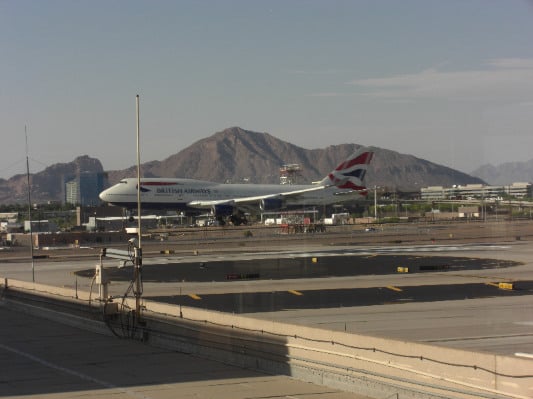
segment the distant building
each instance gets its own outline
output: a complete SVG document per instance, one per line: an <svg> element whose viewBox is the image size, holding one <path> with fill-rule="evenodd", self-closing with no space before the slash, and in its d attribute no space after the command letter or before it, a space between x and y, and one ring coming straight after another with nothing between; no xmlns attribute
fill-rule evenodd
<svg viewBox="0 0 533 399"><path fill-rule="evenodd" d="M0 212L0 232L4 233L8 233L22 231L23 225L17 222L18 216L18 212Z"/></svg>
<svg viewBox="0 0 533 399"><path fill-rule="evenodd" d="M12 222L12 223L16 222L17 219L19 215L18 216L18 212L0 212L0 221Z"/></svg>
<svg viewBox="0 0 533 399"><path fill-rule="evenodd" d="M55 232L59 229L58 228L56 224L47 220L32 220L31 223L31 228L32 232ZM29 232L30 230L30 221L26 220L25 222L24 220L24 232Z"/></svg>
<svg viewBox="0 0 533 399"><path fill-rule="evenodd" d="M421 188L421 199L429 201L435 200L456 199L500 199L504 195L508 195L519 198L533 197L533 185L530 183L523 183L517 182L510 185L502 186L493 186L481 184L468 184L463 186L459 185L451 187L436 186L432 186Z"/></svg>
<svg viewBox="0 0 533 399"><path fill-rule="evenodd" d="M458 208L458 217L461 218L470 218L468 219L475 218L479 218L480 216L480 211L479 207L475 206L463 206Z"/></svg>
<svg viewBox="0 0 533 399"><path fill-rule="evenodd" d="M65 184L65 196L66 194L65 202L69 204L79 204L80 195L79 193L80 189L78 181L74 180L71 180Z"/></svg>
<svg viewBox="0 0 533 399"><path fill-rule="evenodd" d="M503 186L508 194L515 197L520 198L529 197L533 197L533 186L531 183L523 182L516 182L508 186Z"/></svg>
<svg viewBox="0 0 533 399"><path fill-rule="evenodd" d="M106 181L106 173L82 172L73 178L65 183L65 202L76 205L77 204L85 206L94 206L100 203L99 195L104 189Z"/></svg>

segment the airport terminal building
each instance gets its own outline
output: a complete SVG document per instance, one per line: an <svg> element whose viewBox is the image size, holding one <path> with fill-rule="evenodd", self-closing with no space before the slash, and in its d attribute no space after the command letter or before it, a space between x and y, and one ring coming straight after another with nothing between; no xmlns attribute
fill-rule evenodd
<svg viewBox="0 0 533 399"><path fill-rule="evenodd" d="M510 185L498 186L494 186L479 184L455 185L451 187L436 186L432 186L421 188L421 199L429 201L436 200L471 199L501 200L504 195L508 195L517 198L533 198L533 187L531 183L515 182Z"/></svg>

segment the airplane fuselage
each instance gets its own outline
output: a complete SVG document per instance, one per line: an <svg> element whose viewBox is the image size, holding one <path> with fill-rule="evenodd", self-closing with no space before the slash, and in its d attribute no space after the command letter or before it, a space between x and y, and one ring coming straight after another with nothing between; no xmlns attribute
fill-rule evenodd
<svg viewBox="0 0 533 399"><path fill-rule="evenodd" d="M141 183L141 202L143 208L154 208L159 209L168 208L182 210L198 209L198 206L190 206L191 202L228 201L240 198L257 197L309 189L316 186L310 185L240 184L223 184L205 181L181 178L142 178ZM360 194L348 189L342 189L334 186L320 190L306 192L296 196L286 197L286 206L307 205L321 205L330 204L347 200L345 197L358 198ZM134 209L137 205L137 178L126 178L100 194L100 198L108 203Z"/></svg>
<svg viewBox="0 0 533 399"><path fill-rule="evenodd" d="M229 216L237 216L247 209L260 209L264 211L275 211L297 206L318 206L348 201L366 196L367 190L363 182L368 166L373 156L373 152L361 146L347 159L341 163L318 183L314 185L236 184L226 184L182 178L147 178L141 179L139 191L137 178L126 178L101 193L99 198L108 203L132 209L138 205L139 192L142 208L161 208L179 210L193 210L210 209L212 214L218 217Z"/></svg>

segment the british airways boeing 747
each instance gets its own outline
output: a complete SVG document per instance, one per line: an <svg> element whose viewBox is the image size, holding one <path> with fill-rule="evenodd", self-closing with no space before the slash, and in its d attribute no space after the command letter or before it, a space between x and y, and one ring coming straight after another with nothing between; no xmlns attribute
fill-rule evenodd
<svg viewBox="0 0 533 399"><path fill-rule="evenodd" d="M366 196L368 192L364 184L365 174L374 153L368 149L361 147L317 184L309 185L294 185L226 184L182 178L141 178L141 203L143 208L173 209L183 211L209 209L216 218L230 216L251 207L258 207L263 211L275 211L290 207L306 205L325 205L348 201ZM101 200L111 204L133 209L137 207L137 178L126 178L100 193Z"/></svg>

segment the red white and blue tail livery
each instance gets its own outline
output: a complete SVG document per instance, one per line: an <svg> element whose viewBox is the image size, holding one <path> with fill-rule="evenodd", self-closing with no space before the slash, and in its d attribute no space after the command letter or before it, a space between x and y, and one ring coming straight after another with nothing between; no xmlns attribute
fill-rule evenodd
<svg viewBox="0 0 533 399"><path fill-rule="evenodd" d="M259 208L264 211L274 211L296 206L310 206L340 203L366 196L367 192L364 181L368 166L373 156L373 152L366 148L361 147L345 161L341 163L320 182L312 185L242 184L226 184L182 178L142 178L140 187L142 208L152 208L182 210L210 209L215 216L229 216L240 211L248 211L252 207ZM137 178L126 178L99 194L104 202L132 209L137 207Z"/></svg>
<svg viewBox="0 0 533 399"><path fill-rule="evenodd" d="M361 153L356 153L349 159L339 165L336 169L329 173L322 183L333 185L339 188L357 191L362 195L367 195L367 190L363 183L367 170L367 168L373 156L373 152L369 151L365 151Z"/></svg>

